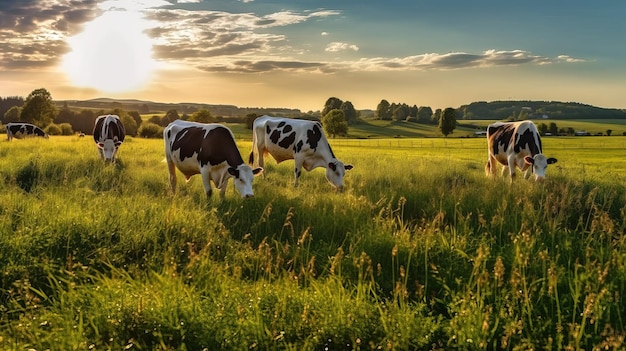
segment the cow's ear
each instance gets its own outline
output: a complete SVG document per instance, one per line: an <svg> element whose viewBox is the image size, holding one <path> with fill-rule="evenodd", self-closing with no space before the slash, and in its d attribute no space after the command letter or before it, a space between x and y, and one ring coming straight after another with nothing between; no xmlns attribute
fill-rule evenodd
<svg viewBox="0 0 626 351"><path fill-rule="evenodd" d="M548 164L553 164L557 162L557 159L555 158L548 158L547 161Z"/></svg>
<svg viewBox="0 0 626 351"><path fill-rule="evenodd" d="M524 156L524 161L528 164L532 164L530 165L534 164L534 159L532 157L528 156L526 156L525 158Z"/></svg>
<svg viewBox="0 0 626 351"><path fill-rule="evenodd" d="M332 171L336 171L336 164L332 162L331 161L328 165L328 166Z"/></svg>
<svg viewBox="0 0 626 351"><path fill-rule="evenodd" d="M353 167L353 165L347 164L349 165L345 165L345 170L347 171L352 169Z"/></svg>
<svg viewBox="0 0 626 351"><path fill-rule="evenodd" d="M239 172L236 168L232 167L229 167L228 169L228 173L237 178L239 178Z"/></svg>
<svg viewBox="0 0 626 351"><path fill-rule="evenodd" d="M118 141L117 140L114 144L116 148L120 146L122 143L123 142Z"/></svg>
<svg viewBox="0 0 626 351"><path fill-rule="evenodd" d="M104 143L98 143L98 147L100 148L104 148Z"/></svg>
<svg viewBox="0 0 626 351"><path fill-rule="evenodd" d="M258 168L253 169L253 171L252 171L254 175L259 175L263 173L264 169L262 167L258 167Z"/></svg>

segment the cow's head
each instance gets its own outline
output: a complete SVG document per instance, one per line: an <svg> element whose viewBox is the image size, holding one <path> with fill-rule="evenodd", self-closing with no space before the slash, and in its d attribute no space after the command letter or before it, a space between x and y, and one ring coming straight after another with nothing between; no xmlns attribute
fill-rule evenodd
<svg viewBox="0 0 626 351"><path fill-rule="evenodd" d="M119 146L123 143L116 137L113 139L107 139L103 142L99 142L97 145L100 150L101 155L105 161L109 161L111 162L115 161L116 156Z"/></svg>
<svg viewBox="0 0 626 351"><path fill-rule="evenodd" d="M558 159L552 158L547 158L542 154L538 154L533 157L527 156L523 159L526 163L532 166L532 170L536 181L542 181L544 180L547 167L550 164L556 163Z"/></svg>
<svg viewBox="0 0 626 351"><path fill-rule="evenodd" d="M354 167L351 165L344 165L341 161L335 160L329 163L326 169L326 178L333 187L339 192L343 191L343 179L346 171L350 170Z"/></svg>
<svg viewBox="0 0 626 351"><path fill-rule="evenodd" d="M252 187L252 183L255 176L262 174L263 168L260 167L252 169L248 164L242 164L236 167L228 167L228 173L234 177L234 183L236 188L242 197L243 198L249 198L254 196Z"/></svg>

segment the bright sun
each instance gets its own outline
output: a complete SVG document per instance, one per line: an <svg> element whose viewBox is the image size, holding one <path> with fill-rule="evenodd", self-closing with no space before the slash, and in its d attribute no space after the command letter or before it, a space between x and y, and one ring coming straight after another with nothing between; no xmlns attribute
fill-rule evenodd
<svg viewBox="0 0 626 351"><path fill-rule="evenodd" d="M68 40L69 44L72 49L63 59L63 69L75 85L83 87L89 87L105 92L118 92L134 90L147 83L150 78L156 62L152 57L152 44L150 39L143 31L147 28L147 24L138 11L109 11L87 24L84 31Z"/></svg>

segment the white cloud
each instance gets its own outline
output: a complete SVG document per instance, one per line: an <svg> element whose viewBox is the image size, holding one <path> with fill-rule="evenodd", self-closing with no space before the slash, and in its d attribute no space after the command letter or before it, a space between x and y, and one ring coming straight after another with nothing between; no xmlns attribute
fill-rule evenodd
<svg viewBox="0 0 626 351"><path fill-rule="evenodd" d="M322 36L328 36L329 34L329 33L324 31L324 32L321 33Z"/></svg>
<svg viewBox="0 0 626 351"><path fill-rule="evenodd" d="M325 51L330 52L335 52L351 50L353 51L357 51L360 49L357 45L340 42L333 42L328 44L325 50Z"/></svg>

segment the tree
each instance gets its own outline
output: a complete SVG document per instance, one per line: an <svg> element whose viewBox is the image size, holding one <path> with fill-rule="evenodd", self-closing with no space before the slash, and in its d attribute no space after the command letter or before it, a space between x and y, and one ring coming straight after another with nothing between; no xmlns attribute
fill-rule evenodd
<svg viewBox="0 0 626 351"><path fill-rule="evenodd" d="M428 124L432 122L431 121L433 114L432 108L428 106L420 106L417 113L417 118L419 122Z"/></svg>
<svg viewBox="0 0 626 351"><path fill-rule="evenodd" d="M552 136L557 136L558 134L558 128L556 123L555 122L551 122L549 126L549 131Z"/></svg>
<svg viewBox="0 0 626 351"><path fill-rule="evenodd" d="M609 136L611 136L612 132L612 129L607 129L606 131L606 135Z"/></svg>
<svg viewBox="0 0 626 351"><path fill-rule="evenodd" d="M20 122L21 108L17 106L12 106L4 115L4 119L5 123L14 122Z"/></svg>
<svg viewBox="0 0 626 351"><path fill-rule="evenodd" d="M431 119L431 124L433 124L437 125L439 122L440 117L442 114L442 110L440 109L436 109L434 113L432 114Z"/></svg>
<svg viewBox="0 0 626 351"><path fill-rule="evenodd" d="M335 109L330 111L322 117L321 121L325 132L333 138L337 135L346 135L348 130L348 125L345 119L344 112L340 109Z"/></svg>
<svg viewBox="0 0 626 351"><path fill-rule="evenodd" d="M246 115L246 128L252 130L254 121L258 116L256 113L250 113Z"/></svg>
<svg viewBox="0 0 626 351"><path fill-rule="evenodd" d="M141 125L143 121L138 111L129 111L128 114L135 122L138 129Z"/></svg>
<svg viewBox="0 0 626 351"><path fill-rule="evenodd" d="M328 98L321 112L321 115L324 116L329 112L334 109L341 109L343 102L341 99L335 97L331 97L329 98Z"/></svg>
<svg viewBox="0 0 626 351"><path fill-rule="evenodd" d="M439 128L443 135L447 137L448 134L451 134L456 127L456 112L454 108L446 108L441 115L439 122Z"/></svg>
<svg viewBox="0 0 626 351"><path fill-rule="evenodd" d="M51 123L54 119L56 111L51 95L46 89L40 88L31 92L27 98L21 112L20 119L21 121L34 124L39 126L44 127Z"/></svg>
<svg viewBox="0 0 626 351"><path fill-rule="evenodd" d="M392 116L391 106L387 100L383 99L384 100L381 100L377 107L376 114L377 118L383 120L391 120Z"/></svg>
<svg viewBox="0 0 626 351"><path fill-rule="evenodd" d="M345 119L348 124L352 123L350 122L355 122L357 118L357 113L353 105L350 101L346 101L341 104L340 108L344 113Z"/></svg>
<svg viewBox="0 0 626 351"><path fill-rule="evenodd" d="M548 126L544 123L539 123L537 126L538 131L540 134L541 135L545 135L548 131Z"/></svg>
<svg viewBox="0 0 626 351"><path fill-rule="evenodd" d="M409 115L409 106L406 104L399 104L395 106L393 110L393 115L396 120L399 121L405 120Z"/></svg>
<svg viewBox="0 0 626 351"><path fill-rule="evenodd" d="M168 125L172 122L178 119L180 119L180 117L176 109L171 109L166 112L166 113L164 117L160 120L160 126L166 127Z"/></svg>
<svg viewBox="0 0 626 351"><path fill-rule="evenodd" d="M202 109L197 111L192 114L190 120L195 122L202 123L210 123L214 122L214 118L211 114L209 110L205 109Z"/></svg>

